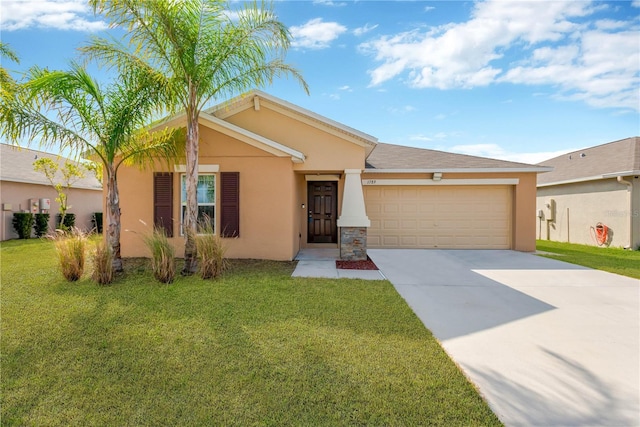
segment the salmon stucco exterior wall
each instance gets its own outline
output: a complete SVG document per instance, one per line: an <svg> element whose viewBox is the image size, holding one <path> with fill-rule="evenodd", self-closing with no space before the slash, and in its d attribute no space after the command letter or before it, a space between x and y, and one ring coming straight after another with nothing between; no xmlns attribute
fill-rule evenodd
<svg viewBox="0 0 640 427"><path fill-rule="evenodd" d="M1 210L2 220L2 233L0 240L6 240L18 238L12 226L13 213L28 209L30 199L46 198L51 202L49 226L50 231L56 228L56 216L59 212L59 203L55 200L58 194L50 185L43 185L6 181L1 181L0 186L0 193L2 197L2 205L7 208L10 204L11 209ZM102 211L102 189L91 189L73 188L66 191L68 197L69 213L75 214L75 226L84 231L90 231L94 227L92 221L94 213Z"/></svg>
<svg viewBox="0 0 640 427"><path fill-rule="evenodd" d="M282 209L287 206L293 207L295 198L295 178L290 159L276 157L209 129L201 129L200 165L219 165L219 172L214 174L218 183L220 172L240 172L240 236L224 240L228 250L227 255L232 258L262 258L289 260L297 253L293 237L294 214L292 209ZM149 256L141 238L141 234L150 232L153 224L153 174L133 168L123 168L119 178L120 182L135 182L136 186L121 186L122 221L124 230L122 234L122 254L126 257ZM179 256L183 255L184 245L181 223L181 174L176 172L173 164L168 166L159 162L153 170L157 172L173 172L173 243ZM216 227L219 227L219 209L216 209ZM216 190L216 206L220 206L220 196Z"/></svg>

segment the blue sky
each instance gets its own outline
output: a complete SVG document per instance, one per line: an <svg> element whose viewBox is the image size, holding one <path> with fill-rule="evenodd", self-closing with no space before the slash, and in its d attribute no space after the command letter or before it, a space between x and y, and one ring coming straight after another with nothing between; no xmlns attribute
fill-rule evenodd
<svg viewBox="0 0 640 427"><path fill-rule="evenodd" d="M264 91L374 136L384 142L533 163L573 150L640 135L640 0L600 2L581 1L276 1L274 10L291 31L294 40L286 60L300 70L311 88L310 97L293 80L280 80ZM106 31L105 21L92 15L83 0L1 0L0 4L1 36L21 57L20 66L3 60L3 67L18 71L35 64L55 69L64 68L91 32Z"/></svg>

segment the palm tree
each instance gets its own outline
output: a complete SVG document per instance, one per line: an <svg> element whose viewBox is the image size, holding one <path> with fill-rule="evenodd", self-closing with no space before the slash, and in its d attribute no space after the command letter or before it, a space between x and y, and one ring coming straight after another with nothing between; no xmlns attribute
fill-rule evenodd
<svg viewBox="0 0 640 427"><path fill-rule="evenodd" d="M3 98L6 97L12 97L15 92L16 88L16 83L8 71L4 67L0 66L0 94ZM14 62L19 63L19 59L16 53L11 49L7 43L0 42L0 57L8 59Z"/></svg>
<svg viewBox="0 0 640 427"><path fill-rule="evenodd" d="M193 274L197 269L195 234L198 220L197 195L199 137L198 117L203 108L215 101L219 101L257 87L264 87L277 77L290 75L297 79L308 93L308 88L298 71L283 61L290 42L290 32L278 19L270 5L254 3L246 5L244 9L234 12L227 0L90 0L95 12L104 14L114 25L126 27L128 44L112 39L96 37L82 50L90 57L115 66L122 70L135 70L139 73L146 73L163 93L165 105L173 111L183 110L186 115L186 211L184 221L186 234L184 275Z"/></svg>
<svg viewBox="0 0 640 427"><path fill-rule="evenodd" d="M107 240L113 252L113 269L119 272L123 269L120 251L120 208L117 178L118 168L124 164L149 164L159 156L166 158L174 158L180 150L176 148L177 131L169 129L161 133L149 134L144 127L157 106L155 86L138 74L120 75L117 82L111 85L104 91L82 66L72 62L70 71L50 71L36 67L29 71L26 82L21 86L20 96L13 99L4 99L0 105L0 131L14 141L39 138L42 146L58 146L62 149L70 149L75 152L85 152L102 162L107 191L106 200Z"/></svg>

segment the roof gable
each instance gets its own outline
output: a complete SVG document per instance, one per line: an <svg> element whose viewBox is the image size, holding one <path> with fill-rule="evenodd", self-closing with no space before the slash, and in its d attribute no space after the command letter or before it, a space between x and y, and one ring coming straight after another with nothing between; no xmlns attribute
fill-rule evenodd
<svg viewBox="0 0 640 427"><path fill-rule="evenodd" d="M254 90L246 94L244 94L206 110L206 113L210 114L220 119L224 120L234 115L251 108L258 110L261 108L267 108L321 130L339 137L357 145L365 147L365 153L368 155L374 148L377 142L377 138L298 106L258 90Z"/></svg>
<svg viewBox="0 0 640 427"><path fill-rule="evenodd" d="M279 143L227 122L207 113L200 113L199 123L210 128L221 132L225 134L255 147L263 150L279 157L291 156L293 163L303 163L305 159L304 154L298 151Z"/></svg>
<svg viewBox="0 0 640 427"><path fill-rule="evenodd" d="M586 181L619 176L640 175L640 137L632 137L572 152L539 163L538 165L554 167L553 171L538 177L538 185L550 185L558 183Z"/></svg>
<svg viewBox="0 0 640 427"><path fill-rule="evenodd" d="M279 157L290 157L294 163L303 163L305 159L304 154L298 151L272 140L223 120L207 112L201 112L199 116L199 124L219 132ZM186 126L186 113L181 113L154 124L153 130L162 127L181 127Z"/></svg>
<svg viewBox="0 0 640 427"><path fill-rule="evenodd" d="M373 172L453 172L547 172L549 168L526 164L454 153L382 143L379 143L366 160L366 172Z"/></svg>
<svg viewBox="0 0 640 427"><path fill-rule="evenodd" d="M8 144L0 143L0 181L20 182L23 183L43 185L51 185L42 172L35 171L33 164L37 158L49 158L55 162L61 167L67 159L75 164L80 163L58 155ZM101 183L97 179L92 172L87 171L84 177L75 182L71 187L78 188L98 190L102 189ZM60 171L55 176L61 181L62 175Z"/></svg>

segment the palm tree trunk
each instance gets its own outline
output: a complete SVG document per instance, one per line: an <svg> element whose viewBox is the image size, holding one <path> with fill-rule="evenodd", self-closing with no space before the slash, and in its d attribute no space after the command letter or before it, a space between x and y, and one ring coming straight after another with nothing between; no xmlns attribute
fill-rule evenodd
<svg viewBox="0 0 640 427"><path fill-rule="evenodd" d="M123 265L121 255L120 239L121 225L121 215L119 205L119 194L117 184L116 172L110 168L107 171L107 214L106 218L107 222L107 240L111 248L113 255L112 265L115 272L123 272Z"/></svg>
<svg viewBox="0 0 640 427"><path fill-rule="evenodd" d="M186 160L186 211L184 217L184 233L186 237L185 250L184 256L185 262L182 272L183 275L191 275L197 272L198 267L197 262L196 238L198 209L197 199L198 166L199 128L197 114L195 108L191 108L187 113Z"/></svg>

